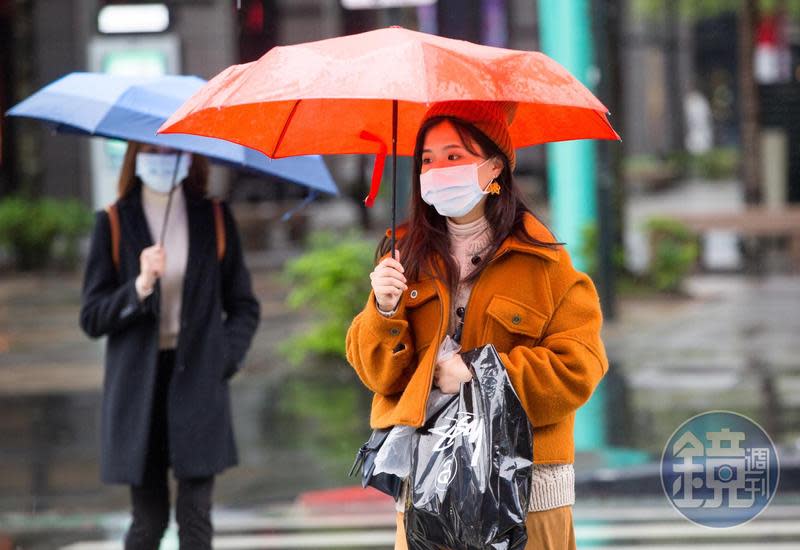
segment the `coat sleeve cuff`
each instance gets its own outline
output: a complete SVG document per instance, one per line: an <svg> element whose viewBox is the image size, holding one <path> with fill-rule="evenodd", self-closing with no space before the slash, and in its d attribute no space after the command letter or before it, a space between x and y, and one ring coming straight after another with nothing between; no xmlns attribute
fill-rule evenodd
<svg viewBox="0 0 800 550"><path fill-rule="evenodd" d="M134 281L135 288L140 302L142 302L148 297L153 294L155 288L154 286L148 289L145 289L139 276Z"/></svg>
<svg viewBox="0 0 800 550"><path fill-rule="evenodd" d="M409 329L406 317L405 296L404 293L396 309L390 316L380 310L377 306L375 299L374 293L371 293L365 311L367 325L375 338L386 345L390 349L394 352L402 351L406 347L405 342L409 337L408 332Z"/></svg>
<svg viewBox="0 0 800 550"><path fill-rule="evenodd" d="M394 316L397 311L398 308L396 307L390 311L385 311L382 309L376 304L379 313L385 317L390 318Z"/></svg>
<svg viewBox="0 0 800 550"><path fill-rule="evenodd" d="M157 286L149 293L144 296L140 296L139 290L136 283L136 279L126 282L126 303L119 316L124 319L133 315L138 315L152 313L157 313L157 308L159 292Z"/></svg>

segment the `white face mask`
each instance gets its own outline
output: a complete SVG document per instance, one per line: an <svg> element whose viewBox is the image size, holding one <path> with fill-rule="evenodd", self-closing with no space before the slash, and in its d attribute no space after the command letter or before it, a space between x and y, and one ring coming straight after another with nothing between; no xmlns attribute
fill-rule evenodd
<svg viewBox="0 0 800 550"><path fill-rule="evenodd" d="M176 169L176 153L149 153L139 152L136 158L136 174L151 190L161 193L170 193L174 176L175 186L187 177L192 157L187 153L180 153L180 159L177 164L177 173Z"/></svg>
<svg viewBox="0 0 800 550"><path fill-rule="evenodd" d="M475 163L432 169L420 174L421 194L422 200L435 208L440 215L448 217L460 217L469 213L488 192L483 190L479 183L478 168L489 161L488 159L479 165Z"/></svg>

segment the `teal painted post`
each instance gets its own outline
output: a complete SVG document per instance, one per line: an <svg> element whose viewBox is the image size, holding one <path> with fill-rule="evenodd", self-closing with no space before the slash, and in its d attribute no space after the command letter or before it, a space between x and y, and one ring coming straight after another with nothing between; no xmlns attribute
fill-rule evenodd
<svg viewBox="0 0 800 550"><path fill-rule="evenodd" d="M582 270L586 268L586 259L580 253L584 227L596 223L597 215L595 157L595 144L590 140L575 141L547 144L548 172L548 184L552 226L558 239L565 242L576 268ZM589 77L593 67L593 44L590 0L538 0L538 8L540 40L542 51L562 65L585 85L590 86ZM599 450L605 448L607 430L605 389L601 385L587 404L577 412L575 427L575 442L577 451Z"/></svg>
<svg viewBox="0 0 800 550"><path fill-rule="evenodd" d="M548 183L551 213L551 222L558 239L564 241L577 268L585 269L586 262L580 253L583 227L596 221L596 195L595 146L591 140L576 141L547 144L548 166ZM585 85L590 86L589 76L593 68L593 43L591 29L590 0L538 0L540 41L543 52L561 64Z"/></svg>

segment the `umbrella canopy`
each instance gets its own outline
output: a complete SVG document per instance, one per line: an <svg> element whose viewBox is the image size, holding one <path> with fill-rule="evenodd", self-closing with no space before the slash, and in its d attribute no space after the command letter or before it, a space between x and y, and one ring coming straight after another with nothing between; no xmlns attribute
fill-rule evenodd
<svg viewBox="0 0 800 550"><path fill-rule="evenodd" d="M542 53L501 49L394 27L359 34L272 49L256 62L229 67L200 90L169 118L160 131L217 137L255 148L274 158L303 154L380 153L382 145L392 143L392 101L398 101L397 154L412 155L415 137L422 119L430 103L454 100L518 101L518 108L509 132L516 148L547 142L587 138L620 139L605 117L607 109L563 67Z"/></svg>
<svg viewBox="0 0 800 550"><path fill-rule="evenodd" d="M391 143L393 158L392 180L395 184L397 155L413 155L416 133L427 110L432 102L472 100L516 102L516 115L509 129L515 147L575 139L620 139L606 118L607 110L593 94L558 63L541 53L496 48L393 27L359 34L284 47L275 47L256 62L233 66L220 73L179 108L158 131L165 133L182 133L221 138L257 149L274 158L305 154L378 153L367 205L371 205L377 193L387 144ZM394 246L396 218L396 186L392 189L392 250Z"/></svg>
<svg viewBox="0 0 800 550"><path fill-rule="evenodd" d="M9 110L7 115L31 118L49 122L57 132L96 136L154 144L204 155L213 161L253 172L271 175L327 194L338 195L338 190L322 158L317 155L278 160L273 160L254 150L222 140L186 135L156 135L157 129L182 103L206 84L205 80L192 76L166 76L155 78L140 78L81 72L70 74L46 86Z"/></svg>

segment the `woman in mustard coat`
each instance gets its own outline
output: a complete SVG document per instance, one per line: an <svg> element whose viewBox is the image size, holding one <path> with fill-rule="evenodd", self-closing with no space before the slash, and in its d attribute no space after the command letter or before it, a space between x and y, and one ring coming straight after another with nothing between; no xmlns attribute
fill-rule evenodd
<svg viewBox="0 0 800 550"><path fill-rule="evenodd" d="M525 204L512 176L516 158L508 128L516 107L509 103L463 101L434 104L428 111L418 133L415 150L410 220L398 229L395 257L390 257L386 240L378 250L383 258L370 275L373 290L362 312L353 321L347 336L347 358L364 384L374 393L371 415L373 429L399 425L422 426L429 393L434 386L446 393L455 393L472 376L458 354L445 361L436 360L440 344L447 335L458 338L464 351L492 343L498 351L532 426L535 443L533 477L527 527L529 540L526 548L540 550L576 548L571 510L574 502L574 422L576 410L588 400L609 366L600 334L602 319L598 295L590 278L573 267L567 252ZM398 513L397 549L406 548L402 513Z"/></svg>

